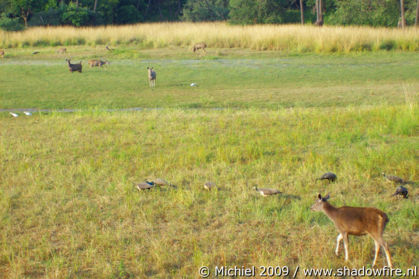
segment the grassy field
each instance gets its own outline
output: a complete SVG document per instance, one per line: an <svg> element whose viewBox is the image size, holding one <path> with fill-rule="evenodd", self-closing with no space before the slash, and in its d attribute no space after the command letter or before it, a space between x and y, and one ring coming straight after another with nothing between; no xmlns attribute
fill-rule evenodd
<svg viewBox="0 0 419 279"><path fill-rule="evenodd" d="M366 54L344 55L306 55L282 56L276 52L264 52L237 50L209 50L206 56L196 55L187 50L175 49L138 51L132 48L122 49L112 54L106 53L103 47L97 48L69 48L69 55L75 61L84 60L84 72L70 74L63 55L55 54L56 48L39 49L41 53L36 56L30 55L34 49L18 49L10 52L10 58L1 60L0 91L1 108L89 108L94 107L117 108L140 107L201 108L218 108L222 107L237 108L324 107L385 104L396 105L405 103L406 95L417 99L419 60L419 53L392 53L382 52ZM105 69L88 69L87 60L95 57L108 59L112 64ZM154 91L148 87L146 66L153 66L157 72L157 86ZM191 87L190 83L197 83L199 87Z"/></svg>
<svg viewBox="0 0 419 279"><path fill-rule="evenodd" d="M52 47L10 49L5 59L0 59L0 109L30 108L47 109L77 108L82 110L75 113L50 112L12 118L7 112L0 112L0 268L0 278L199 278L198 269L205 264L213 271L215 266L287 266L293 271L297 267L370 267L373 259L374 243L369 237L351 237L349 247L350 262L344 262L343 250L338 258L334 254L337 232L332 223L324 214L309 211L318 194L330 193L332 205L374 206L387 213L390 219L384 235L389 244L394 266L405 270L419 263L419 222L418 213L419 191L416 185L408 185L410 198L400 200L390 196L396 187L382 178L381 171L418 182L419 118L418 52L380 52L344 55L287 55L277 52L236 49L209 49L206 56L196 55L180 47L140 50L133 46L120 46L110 55L102 47L80 46L68 48L74 61L100 57L108 58L112 65L104 69L85 69L83 73L69 73L62 55L58 55ZM177 185L176 189L164 188L138 193L132 183L160 176ZM251 188L255 185L280 189L284 194L264 199ZM148 88L145 68L150 65L156 69L158 76L156 89ZM327 171L333 171L339 176L336 183L315 182L315 178ZM209 192L202 189L205 181L215 181L220 189ZM141 111L104 111L104 109L142 107ZM380 252L378 267L386 265L384 254ZM35 49L41 51L37 56L30 55ZM195 81L199 87L189 87Z"/></svg>
<svg viewBox="0 0 419 279"><path fill-rule="evenodd" d="M67 45L65 46L84 45L94 46L107 44L118 45L133 45L141 49L175 47L191 47L195 42L204 41L212 48L247 48L257 50L278 50L297 53L315 52L324 53L342 53L363 51L394 50L415 51L419 50L419 34L418 29L413 27L404 29L392 28L357 27L327 26L320 28L310 25L268 25L234 26L221 22L216 23L160 23L117 26L79 28L69 27L46 27L30 28L21 32L8 32L0 31L0 47L6 48L52 46Z"/></svg>

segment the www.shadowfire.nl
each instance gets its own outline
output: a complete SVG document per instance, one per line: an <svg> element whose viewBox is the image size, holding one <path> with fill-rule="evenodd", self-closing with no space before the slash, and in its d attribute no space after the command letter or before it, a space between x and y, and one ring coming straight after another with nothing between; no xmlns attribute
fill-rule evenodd
<svg viewBox="0 0 419 279"><path fill-rule="evenodd" d="M395 276L400 277L418 277L418 270L417 266L412 267L407 269L405 273L401 268L391 268L386 266L378 269L364 267L360 268L352 268L344 267L335 269L317 268L311 268L303 269L304 275L309 277L313 276L348 277L356 277L360 276L377 277L391 277Z"/></svg>

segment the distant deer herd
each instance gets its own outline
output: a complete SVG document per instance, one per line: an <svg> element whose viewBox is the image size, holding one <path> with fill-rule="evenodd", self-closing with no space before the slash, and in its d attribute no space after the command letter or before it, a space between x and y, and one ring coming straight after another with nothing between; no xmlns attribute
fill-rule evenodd
<svg viewBox="0 0 419 279"><path fill-rule="evenodd" d="M149 87L154 88L156 84L157 74L153 67L147 67ZM71 58L65 58L68 65L69 70L71 73L76 72L82 73L82 60L78 63L74 64L71 63ZM110 65L110 62L106 60L92 59L88 61L89 68L97 67L101 68L105 65ZM194 44L192 49L194 53L200 50L205 54L206 54L207 43L203 42L198 43ZM67 48L63 48L59 48L56 52L58 54L67 54ZM0 49L0 57L4 58L6 52L2 49ZM115 50L108 45L106 45L105 49L110 52ZM36 51L31 54L39 54L39 51Z"/></svg>

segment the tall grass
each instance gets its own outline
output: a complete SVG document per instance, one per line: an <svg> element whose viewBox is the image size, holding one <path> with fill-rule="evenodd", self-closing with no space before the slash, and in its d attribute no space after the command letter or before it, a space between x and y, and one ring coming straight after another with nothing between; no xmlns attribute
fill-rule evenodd
<svg viewBox="0 0 419 279"><path fill-rule="evenodd" d="M195 42L204 41L212 48L248 48L258 50L279 50L297 52L341 52L387 50L394 50L415 51L419 50L419 37L417 28L407 28L403 30L392 28L325 26L320 28L314 26L284 25L231 26L225 23L220 22L216 23L159 23L118 26L76 28L72 27L42 27L30 28L21 32L8 32L0 31L0 46L10 48L32 46L83 45L124 44L134 44L141 48L157 48L174 46L183 47L188 47Z"/></svg>

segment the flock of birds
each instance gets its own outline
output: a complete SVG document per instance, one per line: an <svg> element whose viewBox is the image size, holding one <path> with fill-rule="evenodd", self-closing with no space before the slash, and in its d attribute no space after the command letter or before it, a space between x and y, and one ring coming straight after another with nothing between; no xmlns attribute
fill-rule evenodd
<svg viewBox="0 0 419 279"><path fill-rule="evenodd" d="M14 112L9 112L10 115L16 118L17 117L19 117L19 114ZM24 111L23 113L28 116L31 116L32 114L32 113L28 111Z"/></svg>
<svg viewBox="0 0 419 279"><path fill-rule="evenodd" d="M406 188L406 184L415 184L411 181L407 181L397 176L391 175L387 175L384 173L382 173L383 177L389 181L398 184L403 184L396 188L396 190L392 196L399 196L408 199L408 189ZM174 188L178 187L161 178L158 178L154 180L147 179L143 182L134 184L139 191L147 190L151 190L157 186L170 186ZM277 189L269 188L259 188L256 186L252 188L261 195L265 197L275 195L283 193ZM328 180L329 183L335 182L337 179L337 175L332 172L326 172L320 177L315 180ZM203 189L210 191L213 189L217 188L217 186L214 182L208 181L203 184Z"/></svg>

